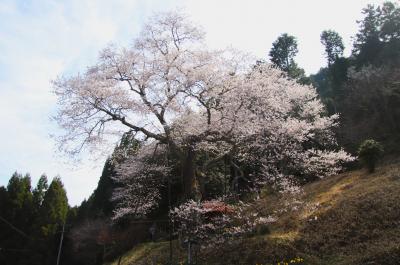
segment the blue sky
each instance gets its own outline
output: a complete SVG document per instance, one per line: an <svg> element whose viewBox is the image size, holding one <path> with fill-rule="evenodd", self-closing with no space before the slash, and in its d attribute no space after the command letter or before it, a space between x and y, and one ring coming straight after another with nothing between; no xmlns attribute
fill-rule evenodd
<svg viewBox="0 0 400 265"><path fill-rule="evenodd" d="M38 178L44 171L50 178L60 175L66 187L70 204L75 205L87 198L96 186L106 155L82 153L80 163L74 163L56 152L55 142L48 136L59 129L49 120L56 107L56 99L52 92L50 81L63 73L67 75L82 71L96 61L98 51L110 43L127 47L138 32L146 19L155 12L183 9L196 23L202 26L207 34L207 42L211 48L220 48L229 46L249 52L258 57L266 59L272 43L281 33L286 32L297 37L299 44L298 64L309 73L314 73L325 64L322 46L319 41L320 32L325 29L334 29L343 37L347 48L346 53L350 52L351 38L357 30L356 20L361 18L361 9L369 3L379 3L383 1L345 0L274 0L249 0L245 1L225 0L96 0L74 0L64 1L38 0L32 1L12 0L0 0L0 177L0 185L6 185L13 172L31 172L34 186Z"/></svg>

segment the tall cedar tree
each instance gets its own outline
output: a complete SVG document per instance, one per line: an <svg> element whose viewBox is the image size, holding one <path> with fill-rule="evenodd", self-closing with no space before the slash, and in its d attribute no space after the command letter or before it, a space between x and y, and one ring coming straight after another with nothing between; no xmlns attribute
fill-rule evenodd
<svg viewBox="0 0 400 265"><path fill-rule="evenodd" d="M343 41L341 37L336 31L330 30L324 30L321 35L320 40L321 38L321 42L325 47L325 54L327 59L328 65L329 66L333 64L336 60L342 56L343 56L344 46Z"/></svg>

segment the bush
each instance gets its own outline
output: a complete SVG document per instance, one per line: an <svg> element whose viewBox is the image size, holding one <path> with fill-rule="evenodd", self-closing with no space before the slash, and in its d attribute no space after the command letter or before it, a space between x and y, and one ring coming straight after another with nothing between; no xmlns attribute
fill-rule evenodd
<svg viewBox="0 0 400 265"><path fill-rule="evenodd" d="M375 171L375 167L378 160L383 153L383 146L378 142L374 140L370 139L363 141L358 150L358 155L359 157L364 163L367 167L370 173Z"/></svg>
<svg viewBox="0 0 400 265"><path fill-rule="evenodd" d="M257 226L256 229L256 234L259 235L265 235L270 234L270 230L268 225L264 224L261 224Z"/></svg>

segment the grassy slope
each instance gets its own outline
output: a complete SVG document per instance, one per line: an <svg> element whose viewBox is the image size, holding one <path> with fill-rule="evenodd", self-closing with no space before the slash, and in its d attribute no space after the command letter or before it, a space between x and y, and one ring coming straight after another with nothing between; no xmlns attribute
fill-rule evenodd
<svg viewBox="0 0 400 265"><path fill-rule="evenodd" d="M203 260L202 264L275 264L279 261L299 257L305 258L304 264L336 264L340 265L357 264L400 264L400 162L380 167L375 174L368 174L363 170L352 171L324 179L306 186L302 200L306 206L294 211L281 213L279 221L270 227L271 232L266 235L258 235L238 241L234 241L220 248L202 252L199 261ZM141 244L125 254L121 264L158 264L167 260L169 246L167 242ZM282 208L283 201L274 195L265 195L260 203L254 206L266 213ZM175 255L179 261L184 259L184 250L179 248L175 241Z"/></svg>

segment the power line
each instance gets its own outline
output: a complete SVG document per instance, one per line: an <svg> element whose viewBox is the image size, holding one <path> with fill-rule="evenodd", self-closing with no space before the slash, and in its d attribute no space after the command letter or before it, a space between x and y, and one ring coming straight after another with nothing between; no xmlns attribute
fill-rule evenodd
<svg viewBox="0 0 400 265"><path fill-rule="evenodd" d="M18 249L8 248L4 248L0 247L0 252L6 251L13 252L29 252L33 250L27 249Z"/></svg>
<svg viewBox="0 0 400 265"><path fill-rule="evenodd" d="M8 225L14 230L20 234L21 235L29 239L31 239L28 235L21 230L16 227L11 223L5 219L1 216L0 215L0 220L1 220Z"/></svg>

